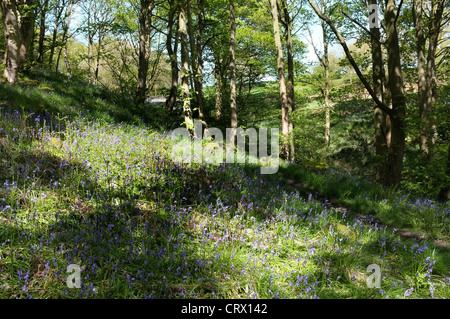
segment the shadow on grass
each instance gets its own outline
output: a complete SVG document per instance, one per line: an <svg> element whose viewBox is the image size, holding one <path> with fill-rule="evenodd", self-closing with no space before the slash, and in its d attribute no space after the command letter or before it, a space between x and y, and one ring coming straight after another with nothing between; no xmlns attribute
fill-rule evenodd
<svg viewBox="0 0 450 319"><path fill-rule="evenodd" d="M102 87L91 85L82 80L75 78L69 79L61 74L43 70L34 70L29 73L15 85L0 83L0 102L3 109L14 111L24 109L29 113L33 112L35 116L39 115L42 118L47 118L47 123L56 124L58 117L67 117L74 120L80 116L89 120L103 120L110 123L118 123L143 124L152 125L156 129L160 127L160 123L164 123L164 119L170 119L164 107L158 107L150 104L138 105L133 101Z"/></svg>

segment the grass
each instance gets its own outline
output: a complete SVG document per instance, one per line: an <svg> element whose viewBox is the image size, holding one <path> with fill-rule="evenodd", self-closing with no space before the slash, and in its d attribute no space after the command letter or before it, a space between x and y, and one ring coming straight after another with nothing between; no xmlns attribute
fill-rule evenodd
<svg viewBox="0 0 450 319"><path fill-rule="evenodd" d="M143 115L133 115L124 104L116 103L116 109L108 108L113 102L107 98L99 101L100 89L76 84L79 94L71 94L74 87L44 96L45 105L51 105L60 115L45 114L35 99L43 87L53 87L52 76L38 77L39 84L9 87L1 85L0 144L0 298L384 298L448 298L450 294L450 274L448 254L428 240L405 239L367 214L358 216L315 197L315 191L305 194L285 183L282 174L263 176L257 166L230 164L177 164L171 161L170 152L173 142L167 132L155 130ZM333 173L321 174L303 172L300 168L284 164L281 169L316 187L323 186L318 191L349 200L358 196L357 181L332 180ZM66 281L70 263L81 267L81 289L68 289ZM372 263L381 267L381 288L368 288L366 282L371 273L366 270ZM448 218L448 211L429 205L429 216ZM82 112L86 104L97 110L99 119ZM368 197L374 202L383 200L370 198L379 191L375 186L363 186L374 193ZM131 113L125 122L113 114ZM366 209L362 213L380 214ZM86 103L79 104L82 95Z"/></svg>
<svg viewBox="0 0 450 319"><path fill-rule="evenodd" d="M332 168L313 171L299 165L282 168L283 174L296 178L307 185L305 192L316 192L327 198L336 200L342 205L354 211L364 215L375 215L386 225L401 227L423 234L435 239L439 239L448 242L450 238L450 217L448 204L439 203L433 200L425 198L414 198L404 191L386 188L381 185L355 178L351 175L337 171Z"/></svg>

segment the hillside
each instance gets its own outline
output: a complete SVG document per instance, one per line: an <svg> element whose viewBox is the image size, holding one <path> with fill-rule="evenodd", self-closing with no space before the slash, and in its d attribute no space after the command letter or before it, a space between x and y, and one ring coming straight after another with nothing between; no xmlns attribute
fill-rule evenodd
<svg viewBox="0 0 450 319"><path fill-rule="evenodd" d="M171 161L170 153L173 143L168 130L177 127L178 118L157 107L138 108L113 92L53 73L37 71L22 79L17 86L0 85L0 298L343 298L449 298L450 294L449 206L397 190L390 190L363 179L363 175L332 162L320 164L327 158L313 157L294 164L282 163L278 174L261 176L258 165L222 164L178 164ZM359 161L365 136L357 133L369 127L369 120L354 112L360 108L353 101L335 105L335 115L346 118L347 131L336 119L333 125L336 154L350 147L350 136L361 138L361 144L353 147ZM253 92L244 112L255 112L258 101L267 105L263 126L276 122L278 105L270 106L273 89L268 85ZM78 265L81 271L80 289L70 289L66 283L69 265ZM368 267L374 264L381 268L380 287L369 288L366 280L372 278ZM260 127L249 114L244 127ZM305 136L312 124L305 118ZM352 162L346 150L345 163Z"/></svg>

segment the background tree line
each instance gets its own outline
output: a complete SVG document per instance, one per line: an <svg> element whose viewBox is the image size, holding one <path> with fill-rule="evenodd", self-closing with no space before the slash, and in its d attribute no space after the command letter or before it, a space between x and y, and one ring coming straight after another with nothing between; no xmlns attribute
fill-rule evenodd
<svg viewBox="0 0 450 319"><path fill-rule="evenodd" d="M431 172L436 165L446 166L447 177L441 179L441 198L448 199L450 195L449 181L450 167L448 84L449 66L449 3L445 0L383 0L307 0L171 0L167 1L147 0L1 0L1 11L3 23L0 42L5 82L16 83L20 73L36 67L47 68L85 79L88 83L102 85L128 96L143 107L148 96L164 96L167 111L173 111L178 102L181 107L185 125L192 130L194 118L202 119L204 126L220 124L234 129L247 121L247 111L251 95L260 83L271 80L277 80L282 157L287 160L300 162L306 159L322 160L330 150L333 139L333 105L339 101L355 98L372 100L367 110L373 118L374 179L387 185L399 185L403 178L405 162L411 162L408 151L417 149L420 155L416 164L423 169L422 177ZM320 126L311 122L312 111L304 105L311 96L319 100ZM310 64L305 59L308 43L317 60ZM369 22L369 16L375 20L375 13L379 18L379 26ZM338 56L332 49L339 46L345 54ZM322 131L317 139L311 135L319 126ZM369 5L377 5L380 12L368 11Z"/></svg>

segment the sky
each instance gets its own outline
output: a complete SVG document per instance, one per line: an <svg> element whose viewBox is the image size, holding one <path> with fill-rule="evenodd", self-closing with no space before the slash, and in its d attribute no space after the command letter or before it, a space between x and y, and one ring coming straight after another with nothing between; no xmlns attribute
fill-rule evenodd
<svg viewBox="0 0 450 319"><path fill-rule="evenodd" d="M302 33L300 30L297 34L302 42L304 42L307 46L306 62L319 62L316 56L313 48L310 42L309 35L308 33ZM322 32L321 27L318 23L310 25L311 31L314 38L314 43L318 48L319 52L323 52L322 37ZM82 13L80 7L76 6L72 19L71 24L71 31L74 32L77 28L81 26L82 17ZM344 53L340 44L337 43L330 45L329 52L333 53L337 56L342 56ZM82 34L77 34L75 37L77 41L81 42L82 44L87 45L87 40ZM270 76L268 76L263 79L270 81L276 79Z"/></svg>

